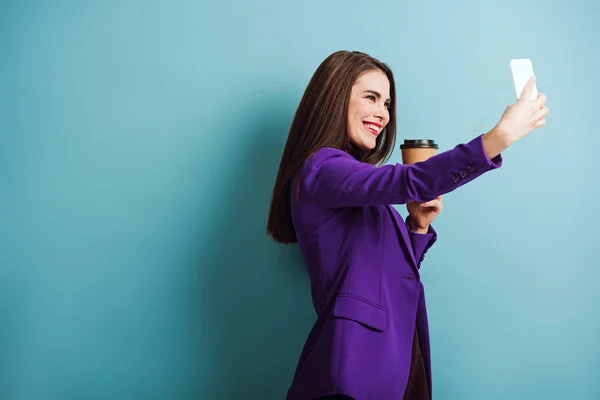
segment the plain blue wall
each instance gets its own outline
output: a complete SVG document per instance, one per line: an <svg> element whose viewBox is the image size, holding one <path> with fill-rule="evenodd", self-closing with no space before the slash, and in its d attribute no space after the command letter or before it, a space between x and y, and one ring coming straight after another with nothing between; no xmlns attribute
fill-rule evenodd
<svg viewBox="0 0 600 400"><path fill-rule="evenodd" d="M280 246L269 241L264 232L272 185L293 112L315 68L329 53L341 49L365 51L390 64L397 75L399 138L433 136L446 150L492 128L514 96L508 64L511 58L532 57L540 90L548 94L549 123L505 152L505 166L445 197L445 210L435 223L440 236L423 266L432 332L434 391L438 399L600 399L599 245L597 232L599 184L597 110L600 77L598 2L495 1L477 3L471 0L425 2L393 1L266 2L98 1L4 1L0 7L0 211L0 398L8 400L109 399L283 399L298 356L313 319L308 281L296 246ZM400 161L397 147L390 162Z"/></svg>

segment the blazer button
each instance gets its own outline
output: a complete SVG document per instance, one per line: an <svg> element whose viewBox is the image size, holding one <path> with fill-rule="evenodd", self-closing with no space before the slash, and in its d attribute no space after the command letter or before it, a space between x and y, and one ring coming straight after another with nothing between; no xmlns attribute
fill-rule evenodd
<svg viewBox="0 0 600 400"><path fill-rule="evenodd" d="M468 174L466 170L461 170L460 175L463 178L465 178L467 175Z"/></svg>
<svg viewBox="0 0 600 400"><path fill-rule="evenodd" d="M473 165L469 165L467 168L467 170L471 173L475 172L475 167Z"/></svg>
<svg viewBox="0 0 600 400"><path fill-rule="evenodd" d="M457 175L453 175L453 177L452 178L454 183L458 183L460 179L461 178Z"/></svg>

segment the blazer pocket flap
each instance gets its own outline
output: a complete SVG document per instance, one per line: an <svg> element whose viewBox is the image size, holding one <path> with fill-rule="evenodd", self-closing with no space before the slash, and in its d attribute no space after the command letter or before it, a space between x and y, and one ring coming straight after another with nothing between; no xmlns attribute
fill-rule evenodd
<svg viewBox="0 0 600 400"><path fill-rule="evenodd" d="M353 320L378 331L384 331L387 323L387 311L382 307L369 302L360 298L346 295L339 295L336 299L333 311L334 316Z"/></svg>

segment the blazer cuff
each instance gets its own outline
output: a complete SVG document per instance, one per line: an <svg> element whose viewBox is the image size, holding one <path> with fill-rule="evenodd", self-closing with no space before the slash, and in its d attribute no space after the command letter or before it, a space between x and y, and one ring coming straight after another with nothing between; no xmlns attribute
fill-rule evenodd
<svg viewBox="0 0 600 400"><path fill-rule="evenodd" d="M437 240L437 234L435 230L431 224L429 225L428 232L424 234L421 234L411 231L408 225L408 216L405 221L408 230L412 248L419 267L421 263L424 259L425 254L429 249Z"/></svg>

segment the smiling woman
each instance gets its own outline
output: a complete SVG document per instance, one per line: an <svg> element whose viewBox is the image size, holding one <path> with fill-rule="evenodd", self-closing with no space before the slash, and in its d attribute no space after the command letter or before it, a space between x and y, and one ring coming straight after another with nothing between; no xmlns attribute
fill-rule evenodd
<svg viewBox="0 0 600 400"><path fill-rule="evenodd" d="M381 70L372 70L362 74L353 86L349 102L348 113L348 135L351 142L356 146L362 149L370 150L376 147L376 140L385 128L389 121L390 117L389 108L391 103L390 92L390 83L386 75Z"/></svg>
<svg viewBox="0 0 600 400"><path fill-rule="evenodd" d="M531 101L533 81L529 82L520 101L506 109L498 125L490 131L452 149L411 165L381 165L390 155L396 138L394 77L389 67L369 55L359 52L339 51L331 55L318 67L301 100L290 130L273 190L267 232L278 243L298 243L310 278L312 298L317 317L298 361L294 377L287 396L287 400L310 400L320 398L389 399L425 400L431 398L431 368L428 324L423 285L419 272L425 253L438 239L431 223L442 209L440 197L502 165L500 152L534 129L545 124L545 95ZM392 205L418 202L422 207L409 207L409 217L403 219ZM457 181L452 171L465 171Z"/></svg>

